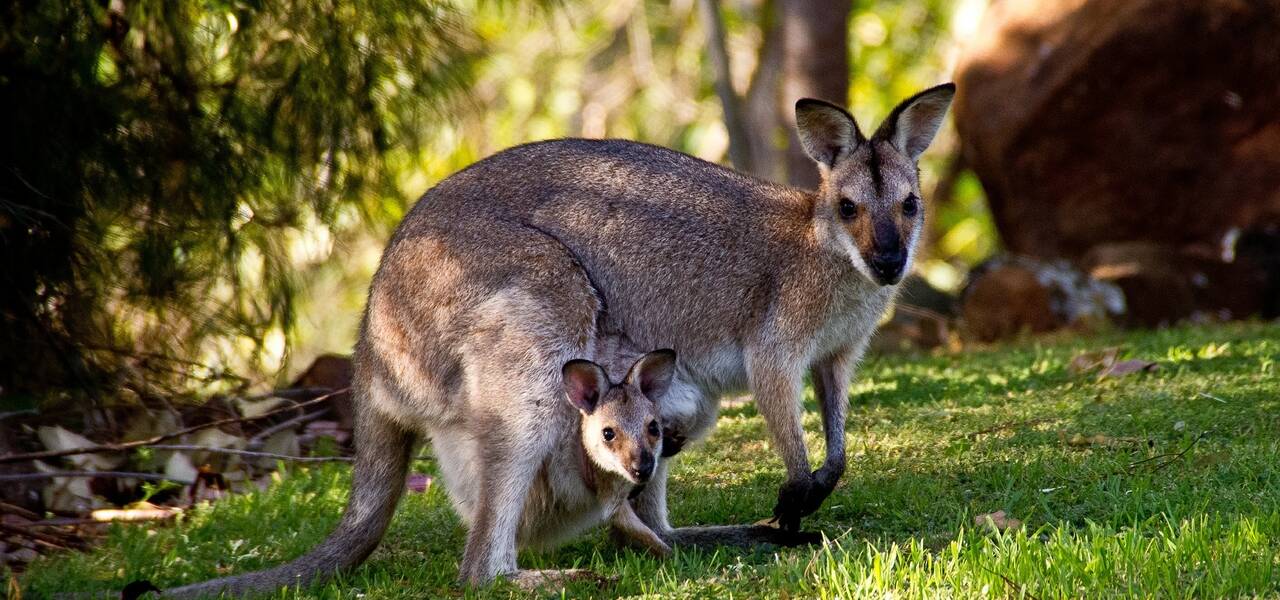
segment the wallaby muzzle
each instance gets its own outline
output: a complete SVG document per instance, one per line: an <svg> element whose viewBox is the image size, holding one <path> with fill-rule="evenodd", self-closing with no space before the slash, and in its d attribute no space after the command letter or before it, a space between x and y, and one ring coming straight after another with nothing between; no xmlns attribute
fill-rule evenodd
<svg viewBox="0 0 1280 600"><path fill-rule="evenodd" d="M895 224L890 223L877 223L874 234L871 254L867 261L870 269L877 280L882 285L890 285L898 283L902 278L907 256Z"/></svg>
<svg viewBox="0 0 1280 600"><path fill-rule="evenodd" d="M655 467L655 459L653 454L647 450L642 450L637 460L633 462L630 468L631 475L639 482L647 482L653 474Z"/></svg>

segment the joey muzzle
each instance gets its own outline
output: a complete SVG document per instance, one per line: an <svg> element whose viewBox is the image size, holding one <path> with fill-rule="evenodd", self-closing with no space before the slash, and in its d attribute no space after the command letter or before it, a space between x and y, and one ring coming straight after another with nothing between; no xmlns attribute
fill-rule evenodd
<svg viewBox="0 0 1280 600"><path fill-rule="evenodd" d="M638 481L642 483L648 481L654 472L656 462L653 454L647 450L642 450L638 457L632 463L628 468L631 474Z"/></svg>

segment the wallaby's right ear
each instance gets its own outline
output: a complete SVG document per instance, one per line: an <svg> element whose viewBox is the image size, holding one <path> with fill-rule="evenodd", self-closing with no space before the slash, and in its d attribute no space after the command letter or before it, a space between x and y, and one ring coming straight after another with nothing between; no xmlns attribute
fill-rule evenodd
<svg viewBox="0 0 1280 600"><path fill-rule="evenodd" d="M592 361L581 359L576 359L568 362L562 367L563 384L567 399L573 405L584 414L591 414L596 408L599 401L607 393L609 386L607 375L601 367Z"/></svg>
<svg viewBox="0 0 1280 600"><path fill-rule="evenodd" d="M676 364L676 354L674 350L668 349L660 349L648 353L639 358L630 369L624 382L638 386L643 394L653 402L660 403L662 398L668 389L674 376Z"/></svg>
<svg viewBox="0 0 1280 600"><path fill-rule="evenodd" d="M831 168L840 157L851 152L865 140L852 115L839 106L820 100L809 98L801 98L795 104L797 132L798 137L806 154L821 165Z"/></svg>

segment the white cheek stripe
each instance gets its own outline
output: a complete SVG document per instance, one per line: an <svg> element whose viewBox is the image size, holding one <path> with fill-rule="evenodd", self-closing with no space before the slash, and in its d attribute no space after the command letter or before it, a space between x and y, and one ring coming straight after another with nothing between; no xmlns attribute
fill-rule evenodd
<svg viewBox="0 0 1280 600"><path fill-rule="evenodd" d="M919 225L913 229L912 235L906 249L907 254L903 270L903 279L912 273L911 272L917 247L921 232L924 229L925 225L922 219Z"/></svg>
<svg viewBox="0 0 1280 600"><path fill-rule="evenodd" d="M847 257L856 270L868 281L879 285L857 249L848 233L841 227L835 227L835 232L828 219L818 217L814 226L820 239L834 240Z"/></svg>
<svg viewBox="0 0 1280 600"><path fill-rule="evenodd" d="M842 247L845 251L856 270L864 276L869 281L878 284L877 280L871 273L863 258L846 231L842 231L836 234L840 241Z"/></svg>

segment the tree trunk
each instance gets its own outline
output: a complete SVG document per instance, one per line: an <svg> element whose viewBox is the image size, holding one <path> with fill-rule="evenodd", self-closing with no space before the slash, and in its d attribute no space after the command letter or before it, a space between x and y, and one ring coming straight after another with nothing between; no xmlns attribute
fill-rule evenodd
<svg viewBox="0 0 1280 600"><path fill-rule="evenodd" d="M733 88L729 58L726 47L724 28L719 0L699 0L698 4L699 14L707 33L707 56L714 73L714 88L721 102L724 122L728 133L730 160L734 167L745 172L754 172L752 158L751 139L747 133L746 122L741 112L741 99Z"/></svg>
<svg viewBox="0 0 1280 600"><path fill-rule="evenodd" d="M848 21L851 10L851 0L781 0L782 16L782 60L783 74L781 110L788 125L790 143L787 150L787 173L790 184L814 189L819 181L819 175L813 162L804 154L794 130L794 102L803 97L813 97L843 105L847 104L847 91L849 86Z"/></svg>
<svg viewBox="0 0 1280 600"><path fill-rule="evenodd" d="M782 66L782 33L780 8L775 0L765 0L762 7L760 26L763 34L756 69L746 95L743 111L747 131L751 141L753 174L775 182L786 182L785 164L783 160L785 148L781 141L785 135L783 128L785 121L780 107Z"/></svg>

